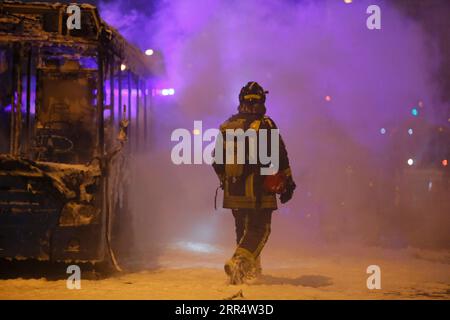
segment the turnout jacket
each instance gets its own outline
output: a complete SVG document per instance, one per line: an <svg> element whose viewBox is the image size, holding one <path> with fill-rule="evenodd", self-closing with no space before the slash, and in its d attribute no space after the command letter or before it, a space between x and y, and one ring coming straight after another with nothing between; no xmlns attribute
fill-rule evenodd
<svg viewBox="0 0 450 320"><path fill-rule="evenodd" d="M263 188L264 180L266 176L260 174L260 168L270 166L261 164L258 155L257 164L250 164L248 160L249 141L245 138L245 154L246 160L238 174L229 174L230 170L226 170L226 155L225 142L222 147L220 144L216 143L214 155L216 156L218 148L222 148L223 161L221 162L215 159L212 165L221 182L221 186L224 190L223 207L233 209L277 209L277 205L276 194L266 192ZM269 117L263 114L247 113L239 112L228 119L220 126L223 142L227 141L225 133L227 129L242 129L245 131L250 128L256 131L258 151L259 153L259 140L258 133L260 129L267 129L267 145L268 155L271 155L270 144L271 146L270 136L271 138L270 129L278 129L273 120ZM287 177L291 177L291 171L287 151L284 142L279 134L279 172L283 172ZM216 139L216 142L220 141Z"/></svg>

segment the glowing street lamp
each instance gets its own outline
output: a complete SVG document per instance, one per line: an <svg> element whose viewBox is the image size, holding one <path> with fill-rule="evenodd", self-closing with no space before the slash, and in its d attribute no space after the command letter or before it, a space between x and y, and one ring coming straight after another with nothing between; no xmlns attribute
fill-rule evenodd
<svg viewBox="0 0 450 320"><path fill-rule="evenodd" d="M412 166L414 164L414 160L411 158L407 160L407 164L410 166Z"/></svg>
<svg viewBox="0 0 450 320"><path fill-rule="evenodd" d="M145 50L145 55L150 56L152 56L154 54L154 50L152 49L149 49Z"/></svg>
<svg viewBox="0 0 450 320"><path fill-rule="evenodd" d="M122 70L120 71L125 71L127 67L125 64L121 64L120 68Z"/></svg>

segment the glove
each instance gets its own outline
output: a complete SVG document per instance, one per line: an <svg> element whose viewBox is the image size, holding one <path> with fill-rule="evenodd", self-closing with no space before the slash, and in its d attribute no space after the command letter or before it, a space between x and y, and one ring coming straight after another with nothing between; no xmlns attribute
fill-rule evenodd
<svg viewBox="0 0 450 320"><path fill-rule="evenodd" d="M292 198L296 185L292 178L290 177L287 183L287 186L284 192L280 194L280 197L279 197L282 204L286 203L287 202Z"/></svg>

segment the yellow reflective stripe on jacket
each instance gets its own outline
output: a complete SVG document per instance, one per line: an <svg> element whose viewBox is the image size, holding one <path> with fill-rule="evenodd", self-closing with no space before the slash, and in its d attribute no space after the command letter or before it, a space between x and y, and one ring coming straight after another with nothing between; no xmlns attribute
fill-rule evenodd
<svg viewBox="0 0 450 320"><path fill-rule="evenodd" d="M250 124L250 128L256 131L258 131L260 127L261 123L261 121L260 120L256 120L254 121Z"/></svg>
<svg viewBox="0 0 450 320"><path fill-rule="evenodd" d="M246 178L245 183L245 196L248 197L254 197L253 183L254 179L254 174L252 173Z"/></svg>
<svg viewBox="0 0 450 320"><path fill-rule="evenodd" d="M292 176L291 168L289 166L287 169L283 170L284 175L288 177Z"/></svg>
<svg viewBox="0 0 450 320"><path fill-rule="evenodd" d="M275 128L275 124L274 123L268 116L264 116L264 121L268 124L270 128Z"/></svg>

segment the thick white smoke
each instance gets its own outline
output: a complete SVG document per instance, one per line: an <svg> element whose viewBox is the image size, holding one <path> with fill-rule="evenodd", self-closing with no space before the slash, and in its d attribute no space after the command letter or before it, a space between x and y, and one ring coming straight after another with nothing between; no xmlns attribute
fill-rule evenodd
<svg viewBox="0 0 450 320"><path fill-rule="evenodd" d="M100 7L103 16L142 48L151 47L164 52L169 80L176 91L174 105L154 106L154 134L159 142L150 154L140 159L134 202L139 242L160 242L183 238L209 242L233 241L232 217L223 210L213 213L213 198L217 181L211 168L207 166L174 166L170 159L170 134L173 129L181 127L192 129L194 120L202 120L205 127L216 127L227 117L236 111L238 91L247 81L256 80L270 92L267 99L268 114L274 118L287 145L294 174L298 188L293 200L281 208L274 218L272 244L297 244L301 241L334 241L345 239L374 244L424 244L420 237L436 237L438 242L445 238L438 226L449 222L429 208L428 219L436 222L426 235L408 233L422 223L398 217L388 202L395 196L392 181L398 158L387 156L395 150L393 139L380 134L380 128L386 128L388 132L401 129L408 120L410 108L421 102L428 111L423 126L431 126L435 119L430 106L439 103L434 76L440 60L432 38L416 23L384 1L355 1L350 6L341 1L248 1L197 0L193 1L161 1L153 15L149 16L136 10L123 14L126 3L106 4ZM381 7L382 30L369 30L366 26L367 6L376 3Z"/></svg>

